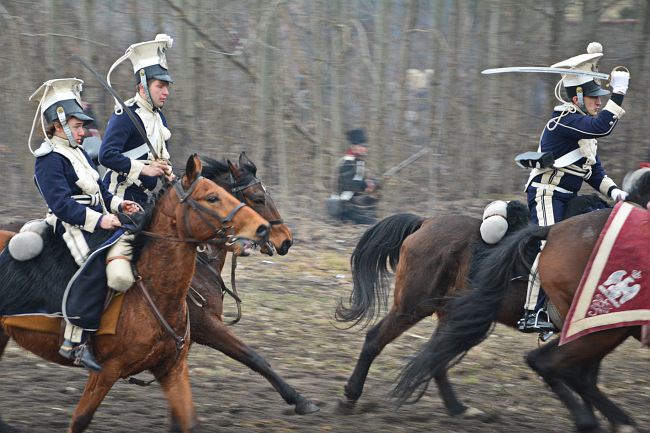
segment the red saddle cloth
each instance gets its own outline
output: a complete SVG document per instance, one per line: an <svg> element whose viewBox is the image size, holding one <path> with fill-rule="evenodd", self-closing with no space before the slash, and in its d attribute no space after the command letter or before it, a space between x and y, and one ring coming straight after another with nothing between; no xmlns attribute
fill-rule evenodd
<svg viewBox="0 0 650 433"><path fill-rule="evenodd" d="M618 203L613 210L596 244L582 278L565 321L560 340L561 345L587 334L613 328L621 327L650 325L650 211L627 203Z"/></svg>

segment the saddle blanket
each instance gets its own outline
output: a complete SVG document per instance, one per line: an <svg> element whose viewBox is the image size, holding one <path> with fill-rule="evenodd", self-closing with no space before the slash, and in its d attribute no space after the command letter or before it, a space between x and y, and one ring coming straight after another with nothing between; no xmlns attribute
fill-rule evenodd
<svg viewBox="0 0 650 433"><path fill-rule="evenodd" d="M40 315L23 315L19 316L0 317L0 325L4 327L12 327L53 334L58 334L62 331L61 323L63 319L60 317L52 317ZM100 325L96 335L113 335L116 333L117 325L124 299L124 294L119 293L114 295L101 317Z"/></svg>
<svg viewBox="0 0 650 433"><path fill-rule="evenodd" d="M561 345L591 333L618 327L643 326L645 331L650 323L650 247L650 211L622 201L615 206L594 248L565 321L560 340Z"/></svg>

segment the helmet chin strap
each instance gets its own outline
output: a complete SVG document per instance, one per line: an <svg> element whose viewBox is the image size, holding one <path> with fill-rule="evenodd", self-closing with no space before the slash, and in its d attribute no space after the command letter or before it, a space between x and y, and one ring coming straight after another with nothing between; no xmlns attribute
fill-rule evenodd
<svg viewBox="0 0 650 433"><path fill-rule="evenodd" d="M65 112L63 108L60 105L56 110L57 116L60 123L62 127L71 146L74 148L78 146L76 142L73 137L72 133L67 122Z"/></svg>
<svg viewBox="0 0 650 433"><path fill-rule="evenodd" d="M589 115L591 115L587 109L587 108L584 102L584 98L583 91L581 86L578 86L576 90L576 95L578 99L578 105L582 111L583 111Z"/></svg>
<svg viewBox="0 0 650 433"><path fill-rule="evenodd" d="M157 109L155 105L154 105L148 89L146 75L145 73L144 68L139 70L140 82L141 84L145 94L147 102L151 105L152 109L153 110Z"/></svg>

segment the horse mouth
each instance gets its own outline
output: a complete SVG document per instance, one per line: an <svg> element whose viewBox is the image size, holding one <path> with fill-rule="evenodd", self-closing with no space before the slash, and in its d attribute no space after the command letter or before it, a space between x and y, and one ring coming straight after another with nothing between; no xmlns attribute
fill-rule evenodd
<svg viewBox="0 0 650 433"><path fill-rule="evenodd" d="M233 253L238 256L249 256L255 249L257 244L251 240L246 238L233 237L229 239L226 245L230 247Z"/></svg>
<svg viewBox="0 0 650 433"><path fill-rule="evenodd" d="M273 256L276 251L274 244L270 241L268 241L261 245L260 252L269 256Z"/></svg>

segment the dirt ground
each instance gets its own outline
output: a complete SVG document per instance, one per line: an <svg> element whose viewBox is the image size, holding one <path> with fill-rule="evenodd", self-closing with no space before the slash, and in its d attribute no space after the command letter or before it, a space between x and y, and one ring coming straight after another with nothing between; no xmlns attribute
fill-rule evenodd
<svg viewBox="0 0 650 433"><path fill-rule="evenodd" d="M452 380L461 399L466 403L494 415L491 422L451 418L446 412L436 390L432 386L418 403L396 409L388 397L398 371L427 339L435 325L434 319L425 320L387 347L371 368L364 394L353 411L342 411L339 406L344 385L355 363L366 332L338 329L333 315L337 300L348 297L352 286L349 265L350 254L365 226L319 224L317 228L298 221L295 231L295 244L286 257L255 256L239 260L238 287L243 300L243 319L233 330L268 360L279 374L320 407L320 412L304 416L295 415L263 377L208 347L193 346L189 359L194 402L203 432L487 432L523 432L556 433L572 431L572 423L564 407L523 362L523 354L537 346L536 338L499 326L485 342L470 352L463 362L451 371ZM44 433L65 431L86 379L85 371L45 362L10 343L0 365L0 412L4 420L25 432ZM160 432L169 430L169 419L166 401L158 384L143 388L121 382L116 384L95 415L88 432ZM637 341L628 341L605 359L601 375L602 390L634 416L640 427L650 430L650 378L648 374L650 351L639 347ZM230 302L225 309L232 315L235 306Z"/></svg>

